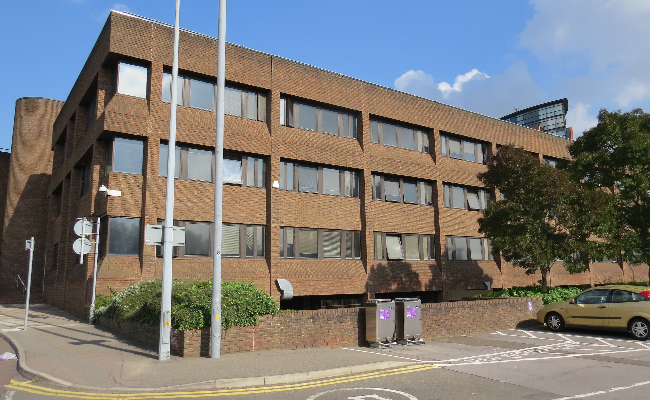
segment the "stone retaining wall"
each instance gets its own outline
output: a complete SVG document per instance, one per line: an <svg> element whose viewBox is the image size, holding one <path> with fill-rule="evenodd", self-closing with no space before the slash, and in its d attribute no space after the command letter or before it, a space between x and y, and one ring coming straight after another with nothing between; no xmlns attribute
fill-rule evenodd
<svg viewBox="0 0 650 400"><path fill-rule="evenodd" d="M366 345L365 336L365 308L352 308L350 309L312 310L285 312L270 316L262 316L257 327L234 327L222 332L221 350L223 354L247 351L320 347L350 345ZM427 340L437 337L473 334L513 328L522 324L533 323L537 312L542 306L542 299L537 298L513 298L422 304L422 320L423 338ZM188 357L209 356L210 332L209 327L198 330L172 331L172 353L179 356ZM143 326L139 324L100 320L99 324L137 340L158 347L158 326Z"/></svg>

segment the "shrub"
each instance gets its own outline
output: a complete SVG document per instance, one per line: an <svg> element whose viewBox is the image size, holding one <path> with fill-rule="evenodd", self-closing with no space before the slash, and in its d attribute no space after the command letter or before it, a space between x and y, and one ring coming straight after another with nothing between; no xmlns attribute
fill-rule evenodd
<svg viewBox="0 0 650 400"><path fill-rule="evenodd" d="M548 293L541 293L541 286L528 286L526 287L515 287L506 289L494 290L494 292L477 295L477 297L485 298L504 297L542 297L543 303L544 305L569 299L584 291L586 287L548 287Z"/></svg>
<svg viewBox="0 0 650 400"><path fill-rule="evenodd" d="M161 304L161 281L155 280L138 283L113 296L103 296L100 302L96 301L95 314L97 319L102 318L131 321L154 325L159 323ZM239 326L257 325L259 315L274 314L278 312L278 307L273 298L257 289L253 284L241 282L222 282L222 328L227 329L234 325ZM212 286L211 281L197 281L193 282L174 280L172 284L172 328L181 330L198 329L211 326L211 308ZM110 304L106 307L106 298L111 299Z"/></svg>

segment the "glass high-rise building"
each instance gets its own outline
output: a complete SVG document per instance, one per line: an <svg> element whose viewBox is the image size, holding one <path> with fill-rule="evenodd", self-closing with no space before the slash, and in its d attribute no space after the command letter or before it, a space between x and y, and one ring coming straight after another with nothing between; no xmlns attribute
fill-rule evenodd
<svg viewBox="0 0 650 400"><path fill-rule="evenodd" d="M568 99L565 98L522 109L499 119L510 122L557 136L572 140L573 138L573 132L571 127L566 128L566 115L568 111Z"/></svg>

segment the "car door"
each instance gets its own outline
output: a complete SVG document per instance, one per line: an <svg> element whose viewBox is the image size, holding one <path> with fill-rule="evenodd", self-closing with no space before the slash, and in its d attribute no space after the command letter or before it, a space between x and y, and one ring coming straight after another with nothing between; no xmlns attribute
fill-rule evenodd
<svg viewBox="0 0 650 400"><path fill-rule="evenodd" d="M650 309L650 299L644 297L637 293L620 289L613 289L611 295L611 300L608 308L609 312L609 326L616 327L627 327L627 324L630 318L641 313L647 313Z"/></svg>
<svg viewBox="0 0 650 400"><path fill-rule="evenodd" d="M609 322L608 298L610 289L594 289L585 292L579 295L570 302L567 306L567 324L591 326L607 326Z"/></svg>

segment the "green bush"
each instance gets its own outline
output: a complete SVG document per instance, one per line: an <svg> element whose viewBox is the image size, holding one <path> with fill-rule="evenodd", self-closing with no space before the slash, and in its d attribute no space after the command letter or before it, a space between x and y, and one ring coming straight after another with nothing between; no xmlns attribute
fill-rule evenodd
<svg viewBox="0 0 650 400"><path fill-rule="evenodd" d="M541 293L541 286L528 286L526 287L516 287L505 289L494 290L494 292L477 295L477 297L485 298L516 297L542 297L543 301L543 304L548 304L569 299L584 291L586 287L548 287L548 293Z"/></svg>
<svg viewBox="0 0 650 400"><path fill-rule="evenodd" d="M96 302L95 312L96 318L103 318L132 321L146 324L155 325L159 323L161 304L161 281L157 280L138 283L113 296L102 296L101 302ZM222 328L227 329L233 326L244 326L257 325L259 315L274 314L278 312L277 304L270 296L260 291L252 283L238 282L222 282ZM198 329L211 326L211 308L212 286L211 281L197 281L193 282L174 280L172 284L172 328L181 330ZM106 305L106 298L110 299L110 304Z"/></svg>

